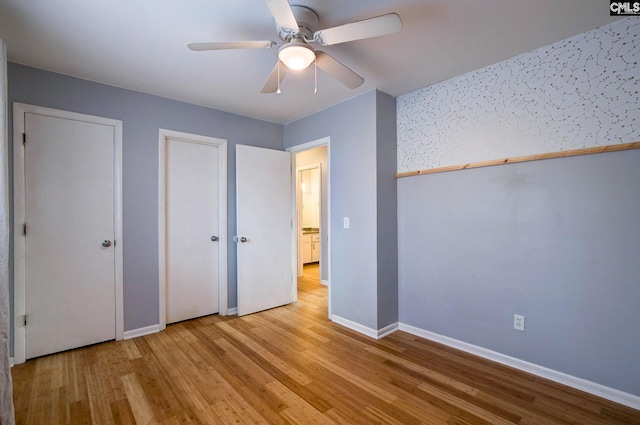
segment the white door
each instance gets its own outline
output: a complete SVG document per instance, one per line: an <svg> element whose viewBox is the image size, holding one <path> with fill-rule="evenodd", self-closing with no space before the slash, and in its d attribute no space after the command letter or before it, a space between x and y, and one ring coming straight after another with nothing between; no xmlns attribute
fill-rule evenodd
<svg viewBox="0 0 640 425"><path fill-rule="evenodd" d="M236 148L237 222L237 251L238 273L237 291L238 303L238 315L244 315L287 304L293 302L294 274L295 261L292 248L294 239L293 230L291 168L291 153L237 144Z"/></svg>
<svg viewBox="0 0 640 425"><path fill-rule="evenodd" d="M115 251L115 231L114 178L115 134L112 126L36 114L25 113L26 144L24 148L25 210L26 231L25 244L25 309L26 315L25 342L26 358L31 358L116 338Z"/></svg>
<svg viewBox="0 0 640 425"><path fill-rule="evenodd" d="M217 313L219 304L219 249L220 245L219 218L219 146L192 141L167 138L165 143L166 155L166 196L166 322L171 323Z"/></svg>

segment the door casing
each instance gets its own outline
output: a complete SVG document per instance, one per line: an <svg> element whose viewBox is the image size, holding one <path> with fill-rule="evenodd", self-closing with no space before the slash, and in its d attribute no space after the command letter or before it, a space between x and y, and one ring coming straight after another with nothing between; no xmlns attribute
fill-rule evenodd
<svg viewBox="0 0 640 425"><path fill-rule="evenodd" d="M115 241L114 250L115 268L114 272L115 280L115 300L116 304L115 321L115 330L116 340L124 339L123 288L123 266L122 203L122 121L21 103L13 102L13 163L14 197L13 213L14 223L13 227L14 277L14 364L24 363L26 359L26 330L24 325L26 310L25 278L26 274L25 238L23 234L23 225L26 221L25 202L25 159L23 141L23 135L25 131L25 114L28 113L110 126L114 127L114 207Z"/></svg>

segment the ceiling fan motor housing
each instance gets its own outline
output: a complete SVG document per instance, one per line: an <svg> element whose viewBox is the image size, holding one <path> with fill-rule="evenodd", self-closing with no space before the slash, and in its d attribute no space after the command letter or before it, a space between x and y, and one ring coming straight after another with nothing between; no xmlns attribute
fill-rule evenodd
<svg viewBox="0 0 640 425"><path fill-rule="evenodd" d="M284 29L279 26L277 27L279 38L285 42L289 42L293 39L301 39L305 41L311 41L315 32L318 28L319 24L319 18L316 12L308 7L297 5L291 5L291 9L299 26L299 29L297 33L292 33L291 31Z"/></svg>

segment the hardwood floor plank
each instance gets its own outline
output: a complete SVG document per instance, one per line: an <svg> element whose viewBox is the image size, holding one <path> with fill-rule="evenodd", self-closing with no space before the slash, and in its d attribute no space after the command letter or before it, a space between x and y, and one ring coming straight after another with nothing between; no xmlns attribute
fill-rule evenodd
<svg viewBox="0 0 640 425"><path fill-rule="evenodd" d="M90 405L87 399L70 403L70 419L69 421L70 425L91 425L91 418Z"/></svg>
<svg viewBox="0 0 640 425"><path fill-rule="evenodd" d="M324 366L329 371L345 378L357 386L375 396L389 403L391 403L397 399L395 395L385 389L373 384L369 381L360 377L348 370L328 361L322 357L310 352L305 353L316 362Z"/></svg>
<svg viewBox="0 0 640 425"><path fill-rule="evenodd" d="M138 358L133 360L132 363L139 382L156 417L160 421L167 420L186 407L181 402L173 389L173 383L164 372L164 370L158 363L157 359L154 355L153 359Z"/></svg>
<svg viewBox="0 0 640 425"><path fill-rule="evenodd" d="M266 385L267 389L277 396L289 407L281 412L281 415L288 419L292 423L302 425L312 424L325 425L330 425L335 423L327 417L326 417L305 400L290 390L279 381L274 381Z"/></svg>
<svg viewBox="0 0 640 425"><path fill-rule="evenodd" d="M127 399L122 399L112 402L110 405L111 412L115 423L125 425L136 425L137 423L132 411L131 410L130 405Z"/></svg>
<svg viewBox="0 0 640 425"><path fill-rule="evenodd" d="M137 346L135 340L125 340L123 341L122 342L122 347L126 355L127 360L132 360L143 357Z"/></svg>
<svg viewBox="0 0 640 425"><path fill-rule="evenodd" d="M149 404L146 396L135 374L129 374L119 378L122 383L124 392L132 413L135 418L135 422L139 424L148 424L150 425L156 423L155 416Z"/></svg>
<svg viewBox="0 0 640 425"><path fill-rule="evenodd" d="M550 416L567 421L573 420L574 422L583 423L587 423L595 425L603 425L608 423L612 423L612 420L603 418L600 415L584 409L568 409L568 403L562 403L561 401L540 397L535 400L533 404L537 411L543 412ZM623 424L625 422L613 421L613 423Z"/></svg>
<svg viewBox="0 0 640 425"><path fill-rule="evenodd" d="M586 424L601 425L640 424L640 412L524 372L399 331L381 340L372 339L327 320L327 288L320 284L317 266L306 268L305 276L299 280L298 303L243 317L213 315L169 325L165 331L125 341L113 341L30 360L12 368L17 425L89 424L102 425L137 424L188 425L233 424L285 425L296 424L483 425L563 425Z"/></svg>
<svg viewBox="0 0 640 425"><path fill-rule="evenodd" d="M430 384L421 383L418 388L433 397L437 398L440 402L461 410L466 413L463 417L469 417L469 415L473 415L473 417L484 421L489 424L498 425L511 425L519 422L521 418L515 415L509 419L506 418L477 406L461 398L440 389Z"/></svg>
<svg viewBox="0 0 640 425"><path fill-rule="evenodd" d="M100 424L109 424L114 422L111 410L110 403L116 401L111 396L110 391L107 391L105 386L107 377L102 372L99 364L96 362L85 366L85 377L87 384L88 393L92 416L93 423Z"/></svg>
<svg viewBox="0 0 640 425"><path fill-rule="evenodd" d="M232 335L237 340L246 346L268 362L277 368L282 372L293 379L301 385L306 385L311 381L309 377L289 364L282 360L274 354L242 333L234 329L233 327L226 323L220 323L219 326Z"/></svg>

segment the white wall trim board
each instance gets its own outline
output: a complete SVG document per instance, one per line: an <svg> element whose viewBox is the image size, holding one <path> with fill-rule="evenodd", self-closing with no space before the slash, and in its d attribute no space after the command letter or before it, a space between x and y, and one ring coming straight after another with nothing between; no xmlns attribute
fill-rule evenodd
<svg viewBox="0 0 640 425"><path fill-rule="evenodd" d="M329 286L329 281L327 280L321 280L321 282L320 282L322 285Z"/></svg>
<svg viewBox="0 0 640 425"><path fill-rule="evenodd" d="M15 362L14 357L10 357L9 361L10 363L10 367L11 367L15 366Z"/></svg>
<svg viewBox="0 0 640 425"><path fill-rule="evenodd" d="M374 339L378 339L378 332L373 329L352 321L341 317L336 315L331 315L331 321L338 324L343 326Z"/></svg>
<svg viewBox="0 0 640 425"><path fill-rule="evenodd" d="M640 397L596 383L535 364L499 353L494 351L419 328L403 323L399 323L399 330L436 342L449 346L474 355L512 367L597 396L636 409L640 409Z"/></svg>
<svg viewBox="0 0 640 425"><path fill-rule="evenodd" d="M378 330L377 333L377 339L381 339L399 330L399 323L397 322L389 325Z"/></svg>
<svg viewBox="0 0 640 425"><path fill-rule="evenodd" d="M325 137L319 139L286 148L286 151L294 153L327 145L330 143L330 137Z"/></svg>
<svg viewBox="0 0 640 425"><path fill-rule="evenodd" d="M331 318L332 321L371 338L376 339L380 339L398 330L399 328L399 323L394 323L383 328L378 330L373 329L352 321L336 315L332 315Z"/></svg>
<svg viewBox="0 0 640 425"><path fill-rule="evenodd" d="M124 339L126 340L135 338L151 334L160 332L162 329L160 324L156 324L158 325L153 325L124 332Z"/></svg>
<svg viewBox="0 0 640 425"><path fill-rule="evenodd" d="M237 307L232 307L227 310L227 315L237 315Z"/></svg>

